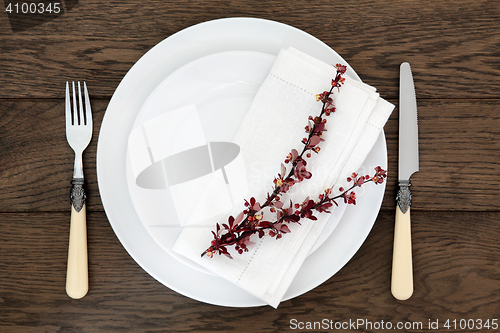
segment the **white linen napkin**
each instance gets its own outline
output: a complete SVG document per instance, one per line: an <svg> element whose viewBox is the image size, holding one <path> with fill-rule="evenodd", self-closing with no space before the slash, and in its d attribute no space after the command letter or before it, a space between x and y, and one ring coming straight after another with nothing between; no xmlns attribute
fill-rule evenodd
<svg viewBox="0 0 500 333"><path fill-rule="evenodd" d="M247 173L249 194L262 203L271 189L273 178L279 173L280 165L293 147L300 152L303 146L300 140L307 135L304 130L308 117L318 115L323 105L315 100L315 95L329 89L336 72L335 68L297 50L291 48L280 52L270 72L258 92L233 141L239 145ZM317 214L318 221L301 220L301 225L295 224L290 225L291 232L277 240L267 236L261 239L255 235L251 240L257 243L249 247L249 251L241 255L232 253L234 260L224 256L200 257L201 253L208 248L213 237L210 231L216 227L184 227L174 246L174 250L238 286L276 308L330 218L330 214ZM294 203L300 203L308 196L315 198L327 188L334 186L345 186L345 179L353 172L357 171L373 146L394 107L391 103L380 98L375 88L346 77L346 83L332 95L337 111L327 118L327 131L323 133L324 142L320 143L321 151L310 158L307 166L313 177L296 185L281 201L286 202L291 198ZM243 209L242 205L235 211L235 215ZM226 223L227 217L219 222Z"/></svg>

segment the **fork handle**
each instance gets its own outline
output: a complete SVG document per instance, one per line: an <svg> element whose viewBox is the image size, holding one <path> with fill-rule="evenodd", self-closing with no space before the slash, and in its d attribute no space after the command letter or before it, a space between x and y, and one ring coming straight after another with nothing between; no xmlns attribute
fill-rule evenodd
<svg viewBox="0 0 500 333"><path fill-rule="evenodd" d="M87 246L86 215L85 193L83 189L83 179L74 179L72 182L73 186L71 192L71 215L67 270L66 285L66 293L72 298L79 299L85 296L88 291L88 269Z"/></svg>

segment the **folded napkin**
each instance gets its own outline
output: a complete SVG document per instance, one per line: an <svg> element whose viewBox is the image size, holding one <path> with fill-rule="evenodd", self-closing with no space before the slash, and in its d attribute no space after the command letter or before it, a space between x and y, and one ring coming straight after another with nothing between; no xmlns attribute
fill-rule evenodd
<svg viewBox="0 0 500 333"><path fill-rule="evenodd" d="M271 189L273 178L279 173L280 165L293 147L300 152L303 146L301 140L306 134L304 130L308 117L318 115L321 109L321 103L316 101L315 95L329 89L331 81L337 72L335 68L297 50L291 48L280 52L268 76L260 88L233 141L240 147L246 171L249 194L262 203ZM213 227L184 228L174 246L174 250L276 308L330 218L330 213L318 214L318 221L301 220L301 225L295 224L290 225L291 233L286 234L279 240L268 237L260 239L256 236L250 239L257 243L249 247L249 252L234 255L232 260L224 256L200 257L201 253L211 244ZM346 76L345 84L332 95L337 111L327 118L328 122L323 137L325 141L320 143L321 151L308 160L308 170L313 174L312 178L294 186L282 201L292 199L294 203L300 203L308 196L315 198L325 189L334 186L345 186L345 180L352 172L357 171L371 149L393 109L393 105L381 98L374 88ZM240 204L235 214L244 208ZM218 222L226 223L227 217Z"/></svg>

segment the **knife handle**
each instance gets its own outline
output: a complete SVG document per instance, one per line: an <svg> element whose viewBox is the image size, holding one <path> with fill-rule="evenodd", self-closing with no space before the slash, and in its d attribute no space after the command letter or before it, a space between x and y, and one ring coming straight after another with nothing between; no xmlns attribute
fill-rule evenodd
<svg viewBox="0 0 500 333"><path fill-rule="evenodd" d="M85 191L83 189L83 179L79 180L73 180L73 185L71 195L71 213L70 230L68 254L66 286L66 293L72 298L79 299L85 296L88 291L88 266L87 243Z"/></svg>
<svg viewBox="0 0 500 333"><path fill-rule="evenodd" d="M412 257L411 234L410 211L409 206L404 214L399 205L396 205L395 227L394 236L393 259L392 267L391 290L394 297L399 300L407 300L413 295L413 278Z"/></svg>

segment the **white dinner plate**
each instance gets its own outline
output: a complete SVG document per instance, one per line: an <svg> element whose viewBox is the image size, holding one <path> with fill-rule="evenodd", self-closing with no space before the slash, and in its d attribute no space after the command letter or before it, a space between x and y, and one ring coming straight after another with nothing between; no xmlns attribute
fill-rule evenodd
<svg viewBox="0 0 500 333"><path fill-rule="evenodd" d="M310 54L327 63L346 63L338 54L325 44L307 33L292 27L272 21L249 18L232 18L206 22L183 30L169 37L147 52L130 70L118 86L108 106L100 131L97 155L97 175L102 202L111 225L123 246L140 266L152 276L167 287L186 296L203 302L225 306L243 307L265 305L262 301L250 295L219 277L207 274L176 259L153 238L141 221L135 209L127 186L126 163L127 140L136 118L147 99L163 80L186 64L211 54L230 51L253 51L275 56L283 48L293 47ZM356 207L348 206L336 229L319 248L309 256L285 295L285 299L296 297L316 287L332 276L348 262L357 251L368 235L378 214L385 190L385 185L362 187L357 194L358 199ZM372 173L375 166L387 167L387 154L385 137L382 132L359 173ZM353 69L348 66L348 75L359 80Z"/></svg>

